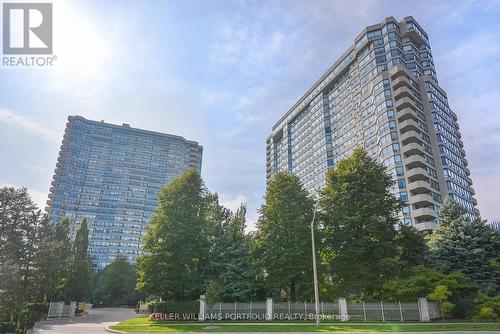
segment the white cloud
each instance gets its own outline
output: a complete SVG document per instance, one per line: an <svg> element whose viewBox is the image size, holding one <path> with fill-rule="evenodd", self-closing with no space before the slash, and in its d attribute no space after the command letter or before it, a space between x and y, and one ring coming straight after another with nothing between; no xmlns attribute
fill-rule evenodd
<svg viewBox="0 0 500 334"><path fill-rule="evenodd" d="M247 198L245 195L241 194L219 194L221 205L222 205L227 208L234 212L239 208L241 204L246 204L247 202Z"/></svg>
<svg viewBox="0 0 500 334"><path fill-rule="evenodd" d="M29 131L51 141L55 141L59 139L60 134L42 125L37 121L30 117L17 114L9 110L5 109L0 109L0 122L12 127Z"/></svg>

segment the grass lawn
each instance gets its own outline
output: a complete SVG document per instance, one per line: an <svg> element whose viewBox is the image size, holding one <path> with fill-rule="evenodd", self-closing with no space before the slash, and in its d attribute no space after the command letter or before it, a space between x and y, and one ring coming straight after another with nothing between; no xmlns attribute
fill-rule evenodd
<svg viewBox="0 0 500 334"><path fill-rule="evenodd" d="M500 324L462 323L458 324L454 323L374 323L326 323L318 327L310 323L254 323L214 322L213 327L209 322L199 323L174 324L168 321L152 320L148 318L134 318L122 322L115 326L111 327L112 329L126 332L390 332L418 332L441 331L500 331Z"/></svg>

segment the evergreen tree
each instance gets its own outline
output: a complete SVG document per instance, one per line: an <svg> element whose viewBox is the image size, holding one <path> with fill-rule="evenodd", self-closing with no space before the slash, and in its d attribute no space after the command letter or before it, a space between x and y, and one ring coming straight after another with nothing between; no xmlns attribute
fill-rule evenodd
<svg viewBox="0 0 500 334"><path fill-rule="evenodd" d="M207 244L204 238L206 206L206 189L199 173L190 168L182 175L174 179L159 191L159 205L153 216L143 244L144 254L138 260L139 275L138 284L139 290L145 293L161 296L165 299L185 300L198 298L204 287L207 257Z"/></svg>
<svg viewBox="0 0 500 334"><path fill-rule="evenodd" d="M20 331L32 327L34 319L40 315L34 315L30 308L33 304L48 301L54 286L58 279L55 260L50 251L54 246L55 229L46 216L39 210L31 199L25 187L18 189L8 187L0 188L0 322L13 322Z"/></svg>
<svg viewBox="0 0 500 334"><path fill-rule="evenodd" d="M384 166L371 159L363 149L356 149L350 157L342 160L332 169L328 171L326 178L326 186L320 193L321 217L324 226L323 233L323 245L322 256L328 265L328 273L332 280L335 293L339 296L372 296L380 292L385 281L393 277L396 273L398 257L398 249L395 241L397 233L395 227L398 222L398 213L401 207L401 202L392 194L390 190L394 182Z"/></svg>
<svg viewBox="0 0 500 334"><path fill-rule="evenodd" d="M305 298L310 299L312 295L312 271L311 236L310 225L313 213L313 202L297 176L288 173L280 172L272 179L267 188L265 196L265 201L260 210L260 215L257 225L258 230L255 239L256 258L265 279L268 292L275 296L294 301Z"/></svg>
<svg viewBox="0 0 500 334"><path fill-rule="evenodd" d="M461 272L477 284L481 292L492 295L498 294L500 287L500 270L497 269L500 262L500 232L490 228L480 219L470 222L465 215L465 210L459 205L452 201L447 201L440 212L439 225L429 239L430 251L430 257L434 267L446 273Z"/></svg>
<svg viewBox="0 0 500 334"><path fill-rule="evenodd" d="M65 294L67 290L67 284L69 276L69 268L71 263L72 251L72 243L69 237L69 228L70 230L69 218L65 216L55 226L55 244L52 251L56 264L56 278L53 298L49 299L53 301L64 300L65 298Z"/></svg>
<svg viewBox="0 0 500 334"><path fill-rule="evenodd" d="M73 252L71 262L69 269L69 275L66 287L66 301L86 301L90 297L92 288L92 276L91 265L88 256L88 249L89 239L88 227L86 218L84 218L81 223L76 235L73 245Z"/></svg>
<svg viewBox="0 0 500 334"><path fill-rule="evenodd" d="M249 258L249 239L245 234L245 223L246 207L242 204L232 217L224 226L222 237L220 238L221 246L219 247L222 251L220 255L222 262L222 269L220 272L218 281L221 283L220 293L222 300L235 301L247 301L251 298L253 273L252 267Z"/></svg>

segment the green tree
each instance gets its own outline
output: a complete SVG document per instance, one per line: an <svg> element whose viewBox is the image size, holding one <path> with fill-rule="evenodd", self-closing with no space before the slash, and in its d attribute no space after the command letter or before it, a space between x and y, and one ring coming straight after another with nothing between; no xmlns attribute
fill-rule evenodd
<svg viewBox="0 0 500 334"><path fill-rule="evenodd" d="M0 322L4 321L14 323L19 330L23 330L29 328L40 314L33 314L32 308L35 304L48 301L54 282L58 279L57 274L54 270L55 264L50 251L53 247L55 232L46 215L41 213L28 194L26 188L20 188L2 187L0 191Z"/></svg>
<svg viewBox="0 0 500 334"><path fill-rule="evenodd" d="M219 274L219 280L221 284L220 293L222 299L232 301L247 301L251 298L252 292L252 284L254 273L250 260L249 247L249 238L245 235L246 219L246 207L242 204L240 207L224 225L222 235L219 239L221 244L221 253L219 258L223 261L219 264L222 269Z"/></svg>
<svg viewBox="0 0 500 334"><path fill-rule="evenodd" d="M92 276L91 265L88 256L89 232L86 218L84 218L81 223L76 235L73 245L73 252L69 269L69 275L66 287L66 301L84 301L88 300L91 294L92 286Z"/></svg>
<svg viewBox="0 0 500 334"><path fill-rule="evenodd" d="M426 257L428 249L427 243L423 234L419 232L412 226L401 224L399 224L396 239L400 254L399 259L399 264L400 270L404 273L416 266L426 264Z"/></svg>
<svg viewBox="0 0 500 334"><path fill-rule="evenodd" d="M174 179L159 191L159 205L154 214L143 243L144 255L138 259L139 278L137 286L141 292L160 296L164 299L174 299L178 301L198 298L202 290L205 279L207 256L207 244L203 234L205 229L206 199L207 191L199 173L190 168L182 175Z"/></svg>
<svg viewBox="0 0 500 334"><path fill-rule="evenodd" d="M447 201L440 212L439 225L429 239L430 251L430 258L434 267L446 273L461 272L471 279L479 288L481 292L491 295L498 294L500 287L500 271L497 266L500 259L500 232L490 228L480 218L471 222L466 218L464 208L452 201Z"/></svg>
<svg viewBox="0 0 500 334"><path fill-rule="evenodd" d="M97 282L97 292L96 301L102 305L136 305L140 298L135 289L137 277L133 266L127 261L126 257L120 255L100 273Z"/></svg>
<svg viewBox="0 0 500 334"><path fill-rule="evenodd" d="M387 300L398 301L402 301L415 300L419 297L427 297L435 299L443 295L444 286L447 292L446 304L443 311L448 314L452 311L453 316L460 318L467 318L471 315L474 308L473 302L476 291L474 284L462 273L458 272L445 274L435 269L423 266L417 266L408 271L406 276L387 281L384 285L384 293L382 297Z"/></svg>
<svg viewBox="0 0 500 334"><path fill-rule="evenodd" d="M455 306L449 299L453 293L447 285L437 285L431 293L427 296L429 300L439 302L440 307L443 321L444 323L445 316L451 315L451 312Z"/></svg>
<svg viewBox="0 0 500 334"><path fill-rule="evenodd" d="M265 279L267 290L272 295L293 301L304 298L311 298L312 290L311 236L310 227L314 203L310 197L297 176L280 171L269 183L265 195L265 201L260 210L260 216L257 223L257 231L255 237L255 256Z"/></svg>
<svg viewBox="0 0 500 334"><path fill-rule="evenodd" d="M210 280L206 288L205 294L205 298L207 306L211 313L212 313L214 305L220 301L220 286L218 282L214 280Z"/></svg>
<svg viewBox="0 0 500 334"><path fill-rule="evenodd" d="M69 218L65 216L55 226L55 244L52 250L52 253L56 262L56 275L55 288L52 297L49 299L53 301L60 300L64 300L67 289L67 284L69 276L69 268L71 263L72 251L72 242L69 236L69 231L70 227Z"/></svg>
<svg viewBox="0 0 500 334"><path fill-rule="evenodd" d="M320 194L321 218L323 222L323 244L322 257L328 265L328 273L331 277L335 293L339 296L355 296L359 297L372 296L380 292L385 281L395 276L399 254L395 240L397 233L395 226L398 222L398 213L402 204L390 191L394 182L384 166L378 163L373 159L362 149L356 149L350 157L342 160L332 169L328 171L326 178L326 186Z"/></svg>

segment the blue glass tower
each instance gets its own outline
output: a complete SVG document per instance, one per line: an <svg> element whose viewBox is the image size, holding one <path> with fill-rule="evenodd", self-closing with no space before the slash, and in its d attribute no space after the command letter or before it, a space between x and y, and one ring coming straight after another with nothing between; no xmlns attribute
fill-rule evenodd
<svg viewBox="0 0 500 334"><path fill-rule="evenodd" d="M94 269L103 269L120 254L126 256L132 264L141 252L140 247L142 237L158 202L157 194L161 187L190 167L201 171L202 154L203 148L196 142L187 140L179 136L132 128L128 124L116 125L86 119L79 116L69 116L67 125L55 170L46 210L52 222L57 222L67 215L70 221L70 237L74 237L83 218L87 218L89 229L89 253Z"/></svg>

